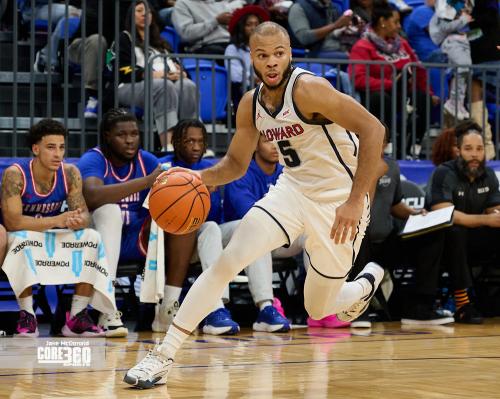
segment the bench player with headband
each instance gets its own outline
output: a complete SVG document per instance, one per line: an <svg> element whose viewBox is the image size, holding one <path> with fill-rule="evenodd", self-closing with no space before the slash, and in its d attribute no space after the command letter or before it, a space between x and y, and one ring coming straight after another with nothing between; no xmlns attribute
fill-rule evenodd
<svg viewBox="0 0 500 399"><path fill-rule="evenodd" d="M311 317L317 320L334 313L343 321L353 320L364 311L383 277L383 268L370 262L351 283L345 281L352 266L364 234L369 217L369 192L380 175L383 163L380 158L385 129L380 122L353 99L337 91L324 79L291 65L290 39L285 29L273 22L265 22L257 27L250 39L251 56L255 72L262 82L256 89L244 94L237 112L236 133L225 156L212 168L196 172L207 186L220 186L242 177L248 167L260 135L264 135L277 146L284 169L276 184L265 197L256 203L245 216L215 265L202 273L191 288L162 343L150 351L144 359L126 373L124 382L140 388L150 388L156 384L164 384L178 349L203 318L210 312L226 286L246 265L274 249L291 243L303 233L307 237L305 246L310 262L304 289L305 307Z"/></svg>

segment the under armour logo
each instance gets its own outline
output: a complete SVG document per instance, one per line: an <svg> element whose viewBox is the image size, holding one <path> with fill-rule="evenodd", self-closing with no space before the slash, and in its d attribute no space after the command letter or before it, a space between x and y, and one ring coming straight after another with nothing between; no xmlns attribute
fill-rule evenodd
<svg viewBox="0 0 500 399"><path fill-rule="evenodd" d="M257 119L256 117L257 121L259 118L263 118L260 113L260 109L257 114Z"/></svg>
<svg viewBox="0 0 500 399"><path fill-rule="evenodd" d="M287 109L287 110L283 112L283 117L285 117L290 114L290 109Z"/></svg>

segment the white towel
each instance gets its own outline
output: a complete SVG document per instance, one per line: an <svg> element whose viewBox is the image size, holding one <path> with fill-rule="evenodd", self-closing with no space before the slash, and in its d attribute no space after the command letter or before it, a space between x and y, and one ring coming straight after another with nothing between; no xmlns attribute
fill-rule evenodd
<svg viewBox="0 0 500 399"><path fill-rule="evenodd" d="M146 260L140 292L140 301L144 303L157 303L164 297L165 275L164 233L152 219L151 223ZM149 194L144 201L143 207L148 208L149 198Z"/></svg>
<svg viewBox="0 0 500 399"><path fill-rule="evenodd" d="M94 287L94 292L89 303L92 307L103 313L112 313L116 311L114 288L108 272L108 265L100 234L92 229L73 230L63 229L56 229L43 232L27 231L8 232L8 251L2 268L8 277L11 286L17 297L26 288L36 284L49 285L88 283Z"/></svg>

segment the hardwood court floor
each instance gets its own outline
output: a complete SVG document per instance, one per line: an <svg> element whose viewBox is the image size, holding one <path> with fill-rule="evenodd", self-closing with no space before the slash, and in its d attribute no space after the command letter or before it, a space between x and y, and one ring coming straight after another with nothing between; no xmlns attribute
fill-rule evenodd
<svg viewBox="0 0 500 399"><path fill-rule="evenodd" d="M37 368L9 369L2 359L2 354L14 341L10 338L0 338L0 398L92 398L96 399L135 398L239 398L308 398L315 399L338 398L500 398L500 319L490 319L482 326L449 325L444 327L402 329L400 323L376 323L366 335L358 334L349 329L298 329L288 334L255 333L247 329L235 337L192 336L178 356L177 363L171 373L168 386L142 391L130 388L122 382L123 372L146 354L146 349L154 339L163 335L149 333L131 334L125 339L106 339L106 359L101 369L66 369L50 370Z"/></svg>

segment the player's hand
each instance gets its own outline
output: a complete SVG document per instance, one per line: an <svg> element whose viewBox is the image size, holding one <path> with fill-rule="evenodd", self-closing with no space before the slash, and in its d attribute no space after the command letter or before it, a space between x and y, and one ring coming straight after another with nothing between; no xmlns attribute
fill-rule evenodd
<svg viewBox="0 0 500 399"><path fill-rule="evenodd" d="M59 228L67 228L67 226L68 212L64 212L54 217L54 222L55 220L54 227Z"/></svg>
<svg viewBox="0 0 500 399"><path fill-rule="evenodd" d="M425 208L417 209L413 208L412 213L412 215L420 215L424 216L428 214L428 212Z"/></svg>
<svg viewBox="0 0 500 399"><path fill-rule="evenodd" d="M335 244L344 244L348 237L350 242L354 240L358 224L362 216L364 201L351 201L349 200L337 208L334 222L331 231L330 238L334 240Z"/></svg>
<svg viewBox="0 0 500 399"><path fill-rule="evenodd" d="M217 22L221 25L228 25L231 19L232 15L232 13L228 12L224 12L216 16L216 18Z"/></svg>
<svg viewBox="0 0 500 399"><path fill-rule="evenodd" d="M67 212L66 227L73 230L79 230L86 227L86 221L84 217L83 216L83 212L80 208L76 209L76 210Z"/></svg>
<svg viewBox="0 0 500 399"><path fill-rule="evenodd" d="M433 106L437 106L440 102L440 97L438 96L433 95L431 98L431 101Z"/></svg>
<svg viewBox="0 0 500 399"><path fill-rule="evenodd" d="M149 188L153 186L153 185L157 180L160 175L165 172L161 169L161 165L158 165L153 172L152 172L146 177L148 182L148 186Z"/></svg>
<svg viewBox="0 0 500 399"><path fill-rule="evenodd" d="M201 176L199 172L190 169L179 167L172 167L162 173L159 177L165 175L172 174L170 173L183 172L188 173L192 175L201 180Z"/></svg>
<svg viewBox="0 0 500 399"><path fill-rule="evenodd" d="M485 215L487 219L486 225L489 227L496 228L500 227L500 212L497 212L495 211L486 215Z"/></svg>
<svg viewBox="0 0 500 399"><path fill-rule="evenodd" d="M176 71L177 72L168 72L167 74L167 78L170 80L175 82L176 81L180 79L180 72Z"/></svg>

